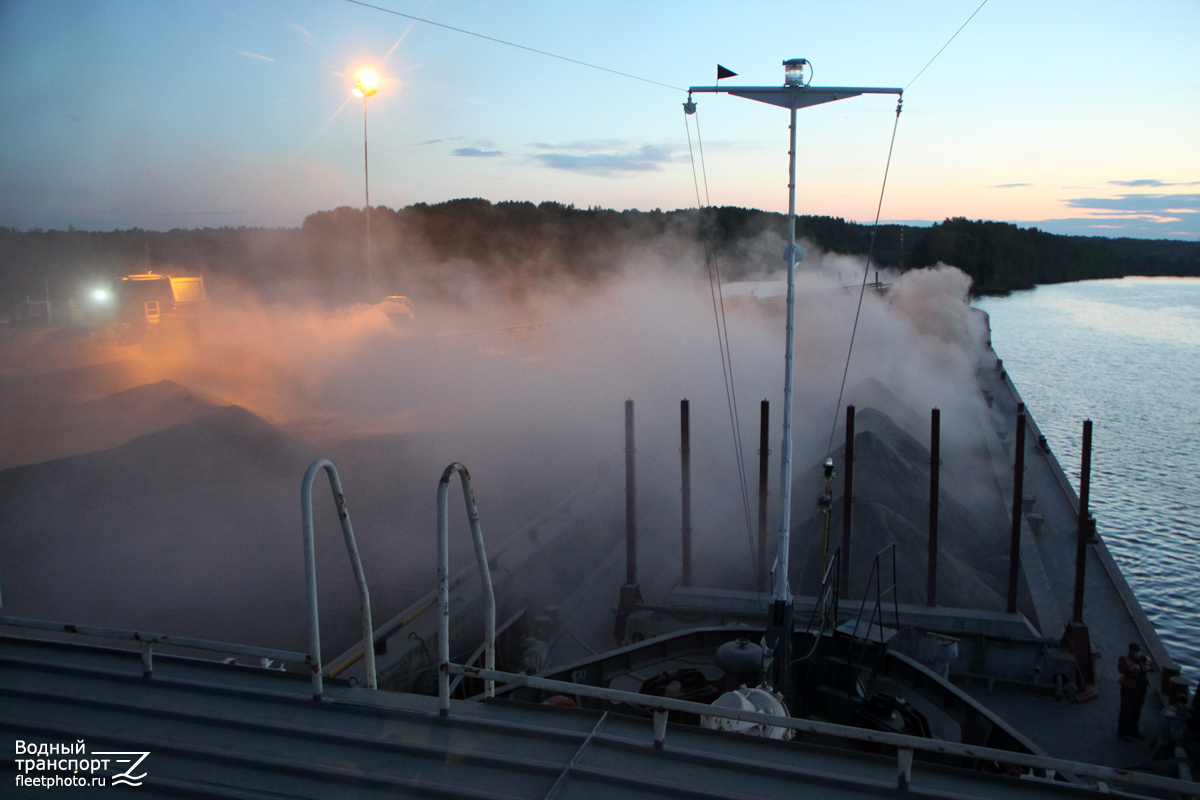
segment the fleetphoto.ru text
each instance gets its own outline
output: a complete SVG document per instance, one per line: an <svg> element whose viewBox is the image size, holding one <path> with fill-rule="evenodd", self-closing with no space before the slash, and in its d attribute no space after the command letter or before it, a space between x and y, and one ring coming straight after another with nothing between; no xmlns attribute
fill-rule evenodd
<svg viewBox="0 0 1200 800"><path fill-rule="evenodd" d="M144 764L150 753L145 751L88 750L85 740L81 739L69 743L29 741L17 739L15 744L16 786L20 788L105 787L121 785L139 787L147 775Z"/></svg>

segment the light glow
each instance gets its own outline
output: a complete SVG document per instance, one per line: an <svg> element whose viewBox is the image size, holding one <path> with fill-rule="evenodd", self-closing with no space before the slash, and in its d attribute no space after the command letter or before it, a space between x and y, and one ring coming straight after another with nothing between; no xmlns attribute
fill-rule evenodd
<svg viewBox="0 0 1200 800"><path fill-rule="evenodd" d="M370 97L376 93L379 85L379 75L374 71L369 69L365 69L358 72L355 79L355 88L352 93L358 97Z"/></svg>
<svg viewBox="0 0 1200 800"><path fill-rule="evenodd" d="M102 303L106 302L110 299L110 295L107 290L99 288L93 291L92 296L95 301Z"/></svg>

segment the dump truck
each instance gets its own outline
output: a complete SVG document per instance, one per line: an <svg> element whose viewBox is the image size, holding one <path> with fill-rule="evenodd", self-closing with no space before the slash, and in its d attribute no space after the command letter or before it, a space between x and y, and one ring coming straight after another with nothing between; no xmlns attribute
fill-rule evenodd
<svg viewBox="0 0 1200 800"><path fill-rule="evenodd" d="M151 325L159 324L165 317L177 317L194 316L202 311L207 301L204 279L200 277L174 277L162 274L148 273L125 275L114 281L113 288L117 316L121 321Z"/></svg>

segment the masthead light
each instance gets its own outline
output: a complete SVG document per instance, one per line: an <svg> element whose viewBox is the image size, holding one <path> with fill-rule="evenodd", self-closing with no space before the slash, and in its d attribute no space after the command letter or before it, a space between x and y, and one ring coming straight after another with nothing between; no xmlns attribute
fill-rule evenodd
<svg viewBox="0 0 1200 800"><path fill-rule="evenodd" d="M804 87L810 82L812 75L812 68L810 62L802 58L789 59L782 62L785 69L785 85L792 87Z"/></svg>

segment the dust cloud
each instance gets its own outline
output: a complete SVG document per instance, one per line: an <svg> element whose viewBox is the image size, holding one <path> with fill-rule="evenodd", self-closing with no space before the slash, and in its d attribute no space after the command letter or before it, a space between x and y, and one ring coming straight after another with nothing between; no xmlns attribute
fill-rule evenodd
<svg viewBox="0 0 1200 800"><path fill-rule="evenodd" d="M468 265L438 267L436 292L414 293L414 319L393 319L369 303L332 307L314 292L264 299L228 287L196 318L168 321L135 337L111 324L6 335L0 342L0 399L6 420L0 464L0 575L5 613L288 647L303 648L304 616L298 489L306 465L326 456L339 468L379 623L434 586L434 489L445 464L461 460L472 472L488 540L503 539L569 491L590 480L622 485L624 400L636 401L639 499L643 536L676 536L678 530L679 400L690 399L697 582L752 586L753 564L732 428L740 428L749 502L754 501L759 400L771 401L771 492L777 497L782 410L784 299L781 274L750 265L763 280L726 285L718 297L703 272L703 255L680 246L628 252L604 278L488 281ZM970 279L952 267L881 274L865 292L843 402L879 409L911 437L926 443L929 407L943 409L943 459L974 457L982 403L974 378L986 329L965 304ZM797 278L795 412L797 504L807 504L819 489L804 473L841 444L839 392L858 305L862 260L821 253L811 246ZM318 567L327 655L354 640L356 603L327 488L317 485ZM715 321L723 307L738 410L731 424ZM454 560L463 565L469 548L461 516L456 519Z"/></svg>

